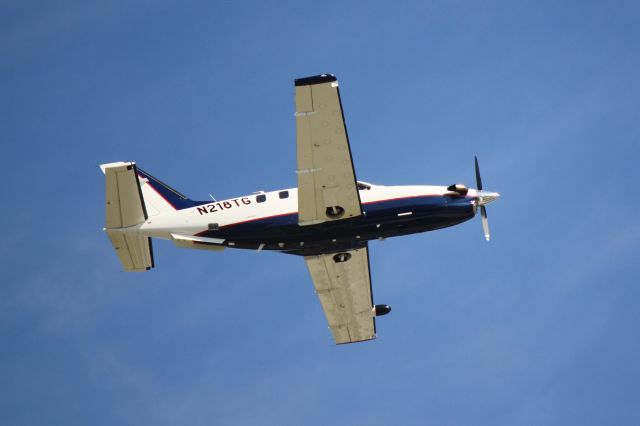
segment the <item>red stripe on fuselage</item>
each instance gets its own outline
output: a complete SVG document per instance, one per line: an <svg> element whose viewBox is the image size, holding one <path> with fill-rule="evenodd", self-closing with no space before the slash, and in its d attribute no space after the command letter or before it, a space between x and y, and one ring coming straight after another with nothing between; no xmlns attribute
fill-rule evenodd
<svg viewBox="0 0 640 426"><path fill-rule="evenodd" d="M390 201L405 199L419 198L430 197L442 196L442 194L427 194L425 195L408 196L402 197L392 198L373 201L365 202L360 203L364 205L367 204L371 204Z"/></svg>
<svg viewBox="0 0 640 426"><path fill-rule="evenodd" d="M231 223L226 225L222 225L221 228L224 228L246 223L278 217L296 214L299 212L297 211L291 212L262 217L254 218L242 221L236 222ZM366 202L361 204L365 205L397 200L417 198L432 197L442 196L442 194L427 194L423 195L400 197L392 198L373 201ZM206 230L193 235L197 236L201 236L209 232Z"/></svg>

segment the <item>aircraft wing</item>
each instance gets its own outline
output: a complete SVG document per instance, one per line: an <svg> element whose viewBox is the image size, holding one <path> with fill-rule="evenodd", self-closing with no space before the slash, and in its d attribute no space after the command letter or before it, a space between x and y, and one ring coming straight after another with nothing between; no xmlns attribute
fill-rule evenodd
<svg viewBox="0 0 640 426"><path fill-rule="evenodd" d="M376 334L369 266L368 247L337 253L309 256L305 256L305 260L313 281L315 289L320 301L336 344L350 343L374 339Z"/></svg>
<svg viewBox="0 0 640 426"><path fill-rule="evenodd" d="M299 79L295 81L298 195L299 225L308 225L360 216L362 213L346 128L344 121L337 80L334 75L323 75Z"/></svg>

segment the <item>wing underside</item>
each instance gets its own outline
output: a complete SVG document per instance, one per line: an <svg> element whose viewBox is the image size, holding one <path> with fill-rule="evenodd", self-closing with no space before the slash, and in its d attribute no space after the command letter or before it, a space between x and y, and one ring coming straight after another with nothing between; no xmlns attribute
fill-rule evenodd
<svg viewBox="0 0 640 426"><path fill-rule="evenodd" d="M360 216L362 213L346 128L343 115L337 79L329 74L295 80L295 85L298 191L299 225L308 225Z"/></svg>
<svg viewBox="0 0 640 426"><path fill-rule="evenodd" d="M318 296L336 344L350 343L374 339L376 335L375 321L373 305L368 254L368 248L357 249L338 253L309 256L305 256L305 260L311 275Z"/></svg>

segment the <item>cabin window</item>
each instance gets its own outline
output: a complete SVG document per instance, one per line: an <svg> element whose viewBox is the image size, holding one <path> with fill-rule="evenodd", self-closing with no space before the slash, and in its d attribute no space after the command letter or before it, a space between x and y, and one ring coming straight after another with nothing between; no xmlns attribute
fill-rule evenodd
<svg viewBox="0 0 640 426"><path fill-rule="evenodd" d="M266 200L266 196L265 194L261 194L256 196L256 201L259 203L265 202Z"/></svg>
<svg viewBox="0 0 640 426"><path fill-rule="evenodd" d="M279 198L281 199L285 199L289 197L289 195L288 191L280 191L279 194Z"/></svg>

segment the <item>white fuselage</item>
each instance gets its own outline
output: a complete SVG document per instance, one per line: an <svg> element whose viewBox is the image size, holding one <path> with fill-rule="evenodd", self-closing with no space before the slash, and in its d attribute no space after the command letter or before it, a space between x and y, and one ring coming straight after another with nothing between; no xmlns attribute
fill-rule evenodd
<svg viewBox="0 0 640 426"><path fill-rule="evenodd" d="M296 214L298 209L297 187L282 190L267 192L258 192L250 195L218 201L214 201L200 206L165 213L148 218L139 228L140 234L145 236L166 239L172 239L171 234L195 235L209 229L209 224L215 223L220 228L263 219ZM448 192L446 186L394 186L368 185L369 189L364 189L359 191L361 202L364 209L368 205L388 201L429 196L443 196ZM476 190L470 188L467 197L471 198L475 197ZM265 196L265 201L261 202L257 201L260 196ZM286 198L280 198L281 193L287 193ZM397 214L411 213L408 211Z"/></svg>

